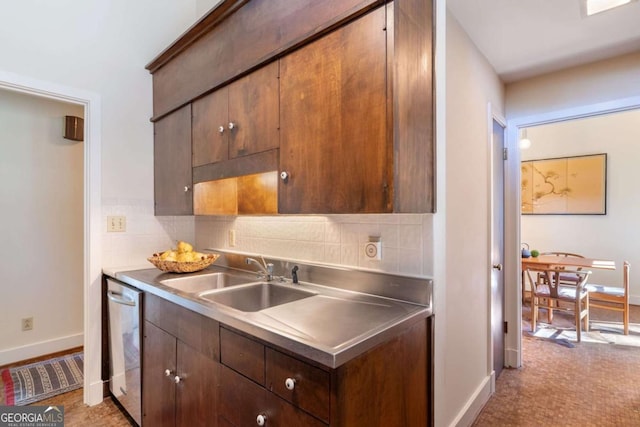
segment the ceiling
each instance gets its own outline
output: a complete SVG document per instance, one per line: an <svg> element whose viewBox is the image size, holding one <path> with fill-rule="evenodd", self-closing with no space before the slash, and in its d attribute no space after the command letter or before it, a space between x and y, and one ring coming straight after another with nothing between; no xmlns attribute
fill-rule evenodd
<svg viewBox="0 0 640 427"><path fill-rule="evenodd" d="M553 71L640 50L640 0L584 19L580 0L446 0L448 9L462 26L479 49L487 58L503 81L508 83Z"/></svg>

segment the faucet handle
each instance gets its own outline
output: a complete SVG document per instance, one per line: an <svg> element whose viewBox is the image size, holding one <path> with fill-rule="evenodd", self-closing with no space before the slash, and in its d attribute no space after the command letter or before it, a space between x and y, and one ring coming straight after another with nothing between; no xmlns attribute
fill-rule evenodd
<svg viewBox="0 0 640 427"><path fill-rule="evenodd" d="M272 263L267 263L266 266L267 271L269 275L273 275L274 268L274 264Z"/></svg>

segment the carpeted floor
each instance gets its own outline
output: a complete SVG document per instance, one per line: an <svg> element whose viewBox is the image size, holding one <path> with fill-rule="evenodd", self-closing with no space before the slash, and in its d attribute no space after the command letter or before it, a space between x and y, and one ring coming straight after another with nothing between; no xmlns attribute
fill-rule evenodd
<svg viewBox="0 0 640 427"><path fill-rule="evenodd" d="M586 342L577 343L573 346L560 345L552 340L535 338L529 335L528 308L523 311L523 367L519 369L505 369L496 382L496 390L475 421L474 426L635 426L640 426L640 349L634 346ZM592 320L611 322L618 321L618 314L603 310L592 312ZM631 323L640 323L640 306L632 306L630 317ZM572 324L571 319L558 314L554 319L554 324L568 326Z"/></svg>

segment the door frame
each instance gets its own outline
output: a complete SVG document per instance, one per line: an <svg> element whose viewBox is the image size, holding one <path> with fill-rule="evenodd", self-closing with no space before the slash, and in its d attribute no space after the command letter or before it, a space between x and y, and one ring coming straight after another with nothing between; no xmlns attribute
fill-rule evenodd
<svg viewBox="0 0 640 427"><path fill-rule="evenodd" d="M84 153L84 205L83 244L84 248L83 265L83 310L84 378L84 403L92 406L103 401L103 382L101 378L101 322L102 254L101 239L102 235L101 222L101 100L99 94L36 79L0 70L0 88L3 89L84 106L85 130Z"/></svg>
<svg viewBox="0 0 640 427"><path fill-rule="evenodd" d="M521 288L520 237L521 201L520 184L521 180L520 169L520 154L518 140L520 130L527 127L618 112L640 108L640 96L635 96L604 102L590 104L517 118L508 121L507 132L507 144L509 153L514 153L507 159L505 189L506 193L505 204L506 215L505 220L505 252L509 259L505 258L505 283L510 283L505 288L505 317L509 324L515 326L510 328L505 339L506 352L505 364L510 367L522 367L522 321Z"/></svg>

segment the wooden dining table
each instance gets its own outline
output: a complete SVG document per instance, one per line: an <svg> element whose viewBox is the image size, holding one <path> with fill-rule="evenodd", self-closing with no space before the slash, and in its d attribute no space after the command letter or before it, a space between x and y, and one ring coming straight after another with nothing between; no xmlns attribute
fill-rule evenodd
<svg viewBox="0 0 640 427"><path fill-rule="evenodd" d="M522 258L522 301L524 304L525 300L524 294L525 292L525 271L529 268L537 268L544 269L552 267L557 267L589 269L614 270L616 269L615 261L601 259L559 256L553 255L543 255L536 257Z"/></svg>
<svg viewBox="0 0 640 427"><path fill-rule="evenodd" d="M523 271L529 268L547 268L555 266L574 268L592 269L615 270L616 268L615 261L599 259L572 257L567 257L551 255L543 255L536 257L522 258L522 269Z"/></svg>

